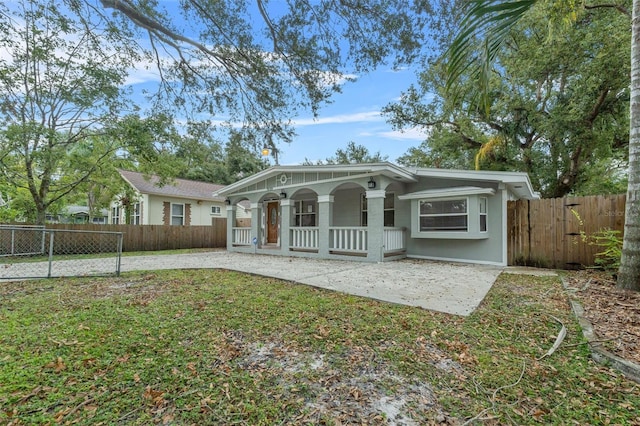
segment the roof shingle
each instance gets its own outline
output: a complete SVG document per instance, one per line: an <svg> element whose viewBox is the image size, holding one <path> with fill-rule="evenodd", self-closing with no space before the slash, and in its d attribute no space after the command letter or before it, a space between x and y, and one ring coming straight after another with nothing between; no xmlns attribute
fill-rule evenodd
<svg viewBox="0 0 640 426"><path fill-rule="evenodd" d="M224 197L214 197L212 194L225 186L211 183L177 178L170 183L163 186L157 186L160 179L156 176L150 176L149 179L145 179L145 175L138 172L119 170L120 175L138 192L146 194L161 195L182 198L186 198L199 200L224 201Z"/></svg>

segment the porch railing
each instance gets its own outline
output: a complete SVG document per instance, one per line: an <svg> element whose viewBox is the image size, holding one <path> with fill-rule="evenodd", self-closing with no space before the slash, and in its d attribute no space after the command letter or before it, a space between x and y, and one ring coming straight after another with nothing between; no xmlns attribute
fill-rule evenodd
<svg viewBox="0 0 640 426"><path fill-rule="evenodd" d="M251 227L233 227L233 237L232 244L237 245L245 245L249 246L252 242L251 237Z"/></svg>
<svg viewBox="0 0 640 426"><path fill-rule="evenodd" d="M329 250L356 253L366 253L368 248L368 236L366 227L329 227Z"/></svg>
<svg viewBox="0 0 640 426"><path fill-rule="evenodd" d="M317 250L319 245L318 239L319 239L319 227L293 227L289 229L291 233L290 242L290 249L305 250Z"/></svg>
<svg viewBox="0 0 640 426"><path fill-rule="evenodd" d="M405 228L397 227L385 227L384 230L383 240L384 250L385 253L399 251L406 249L405 240Z"/></svg>

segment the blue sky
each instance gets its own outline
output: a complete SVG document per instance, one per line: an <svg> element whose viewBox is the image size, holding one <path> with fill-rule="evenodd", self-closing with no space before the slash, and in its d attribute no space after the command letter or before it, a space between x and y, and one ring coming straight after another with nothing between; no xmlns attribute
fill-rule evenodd
<svg viewBox="0 0 640 426"><path fill-rule="evenodd" d="M388 157L389 161L394 161L411 147L419 145L425 138L424 134L413 129L404 132L394 131L380 114L381 109L389 103L398 99L402 91L415 81L415 72L408 69L397 71L386 68L359 77L356 82L346 83L343 87L343 92L334 96L333 103L321 109L318 119L314 120L311 116L294 119L298 136L292 143L281 146L280 164L299 164L306 158L313 161L333 156L336 150L345 147L351 141L367 147L371 153L379 152Z"/></svg>
<svg viewBox="0 0 640 426"><path fill-rule="evenodd" d="M329 157L333 157L337 149L346 147L350 141L366 147L371 154L379 152L393 162L411 147L419 145L426 137L424 133L416 130L394 131L381 114L382 108L391 102L397 101L403 91L416 81L416 71L407 68L393 71L390 67L382 67L377 70L367 74L356 76L356 81L343 83L342 92L334 95L332 102L320 109L318 117L314 119L311 111L292 118L297 135L292 143L279 145L279 164L284 165L300 164L307 159L312 161L325 160ZM145 88L152 91L158 80L158 72L152 67L146 70L142 64L130 76L127 82L137 89ZM270 164L275 164L274 158L269 157ZM224 118L209 117L214 121Z"/></svg>

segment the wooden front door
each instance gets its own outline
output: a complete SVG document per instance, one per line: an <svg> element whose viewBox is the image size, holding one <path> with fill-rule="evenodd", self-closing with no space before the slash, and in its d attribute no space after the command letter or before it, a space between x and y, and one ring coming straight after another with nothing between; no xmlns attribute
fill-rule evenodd
<svg viewBox="0 0 640 426"><path fill-rule="evenodd" d="M278 221L279 202L275 201L276 202L267 202L267 209L267 244L276 244L278 241Z"/></svg>

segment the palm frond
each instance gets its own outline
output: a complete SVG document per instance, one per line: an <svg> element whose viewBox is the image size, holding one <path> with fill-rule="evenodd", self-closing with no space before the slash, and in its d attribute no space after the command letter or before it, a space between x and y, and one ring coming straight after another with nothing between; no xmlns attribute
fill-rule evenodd
<svg viewBox="0 0 640 426"><path fill-rule="evenodd" d="M488 94L491 65L510 31L525 13L531 9L538 0L509 0L505 1L491 0L471 0L461 24L462 30L454 40L448 50L447 55L449 59L447 74L446 91L456 97L460 97L462 93L457 93L457 83L461 76L469 70L470 77L478 82L478 94L481 98L481 104L488 115L490 107ZM478 40L483 40L482 49L478 50Z"/></svg>

